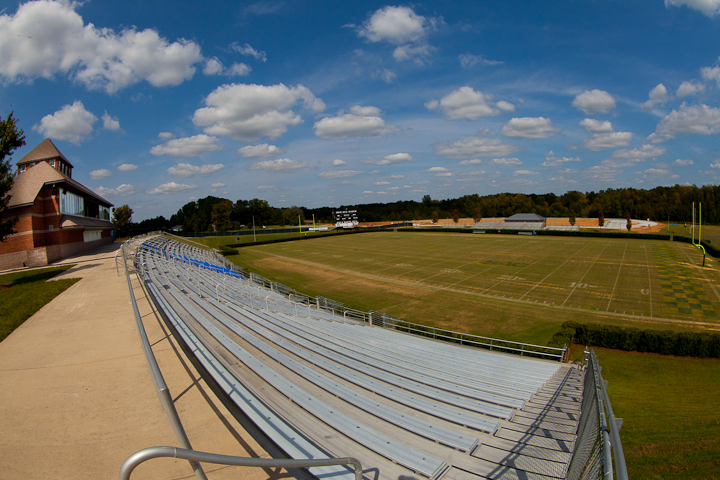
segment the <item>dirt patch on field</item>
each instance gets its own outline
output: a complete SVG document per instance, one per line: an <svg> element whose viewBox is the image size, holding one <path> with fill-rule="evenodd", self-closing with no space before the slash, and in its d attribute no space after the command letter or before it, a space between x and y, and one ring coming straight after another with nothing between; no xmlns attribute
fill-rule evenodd
<svg viewBox="0 0 720 480"><path fill-rule="evenodd" d="M4 285L0 285L0 291L3 291L8 289L12 286Z"/></svg>

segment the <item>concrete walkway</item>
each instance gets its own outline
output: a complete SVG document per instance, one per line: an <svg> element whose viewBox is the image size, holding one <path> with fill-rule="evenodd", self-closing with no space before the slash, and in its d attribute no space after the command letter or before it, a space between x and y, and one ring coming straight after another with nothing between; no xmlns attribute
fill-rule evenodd
<svg viewBox="0 0 720 480"><path fill-rule="evenodd" d="M143 448L160 445L179 446L159 401L142 351L122 266L120 276L116 276L114 255L120 244L114 244L59 263L75 263L74 267L55 278L83 278L40 310L0 343L0 479L117 479L120 466L128 456ZM199 376L153 311L136 279L132 274L134 292L153 350L194 449L232 455L270 458L231 415ZM132 479L174 479L195 478L187 461L156 458L135 469ZM284 470L255 469L204 464L209 479L238 478L256 480L290 477Z"/></svg>

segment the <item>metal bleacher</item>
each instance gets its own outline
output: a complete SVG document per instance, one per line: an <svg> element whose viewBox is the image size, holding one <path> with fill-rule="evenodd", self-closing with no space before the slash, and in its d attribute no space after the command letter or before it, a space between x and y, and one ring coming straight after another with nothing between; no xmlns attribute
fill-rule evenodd
<svg viewBox="0 0 720 480"><path fill-rule="evenodd" d="M367 479L379 480L418 477L454 480L567 478L577 441L586 371L567 364L488 351L383 328L301 300L297 292L266 289L243 272L227 267L211 252L161 236L145 238L135 252L138 273L157 308L205 370L232 401L288 459L318 459L351 456L361 461ZM308 467L310 477L351 479L353 471L343 466Z"/></svg>

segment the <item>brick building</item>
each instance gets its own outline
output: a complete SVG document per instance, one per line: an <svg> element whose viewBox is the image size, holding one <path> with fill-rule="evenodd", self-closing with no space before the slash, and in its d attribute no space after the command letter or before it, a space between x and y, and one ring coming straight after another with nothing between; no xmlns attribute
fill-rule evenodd
<svg viewBox="0 0 720 480"><path fill-rule="evenodd" d="M46 139L17 162L17 173L10 194L9 208L6 215L18 218L14 233L0 243L0 269L24 266L40 266L113 242L112 232L115 227L110 221L110 211L111 203L71 178L73 166L55 146L50 139Z"/></svg>

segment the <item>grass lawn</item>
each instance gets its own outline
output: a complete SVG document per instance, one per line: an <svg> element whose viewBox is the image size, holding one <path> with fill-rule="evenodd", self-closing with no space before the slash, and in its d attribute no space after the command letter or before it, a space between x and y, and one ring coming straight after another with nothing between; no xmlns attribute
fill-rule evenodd
<svg viewBox="0 0 720 480"><path fill-rule="evenodd" d="M330 232L322 231L311 231L313 232L293 233L282 233L266 234L258 233L253 239L253 235L229 236L190 237L186 240L197 242L212 248L219 249L220 245L245 244L249 244L271 240L305 237L317 237L326 235Z"/></svg>
<svg viewBox="0 0 720 480"><path fill-rule="evenodd" d="M675 357L600 349L596 349L604 380L608 380L608 391L616 417L624 420L621 435L630 479L720 479L720 382L720 360Z"/></svg>
<svg viewBox="0 0 720 480"><path fill-rule="evenodd" d="M0 275L0 341L4 340L15 329L42 307L79 280L80 279L65 279L49 282L47 280L75 265L65 265L65 266L20 272Z"/></svg>

